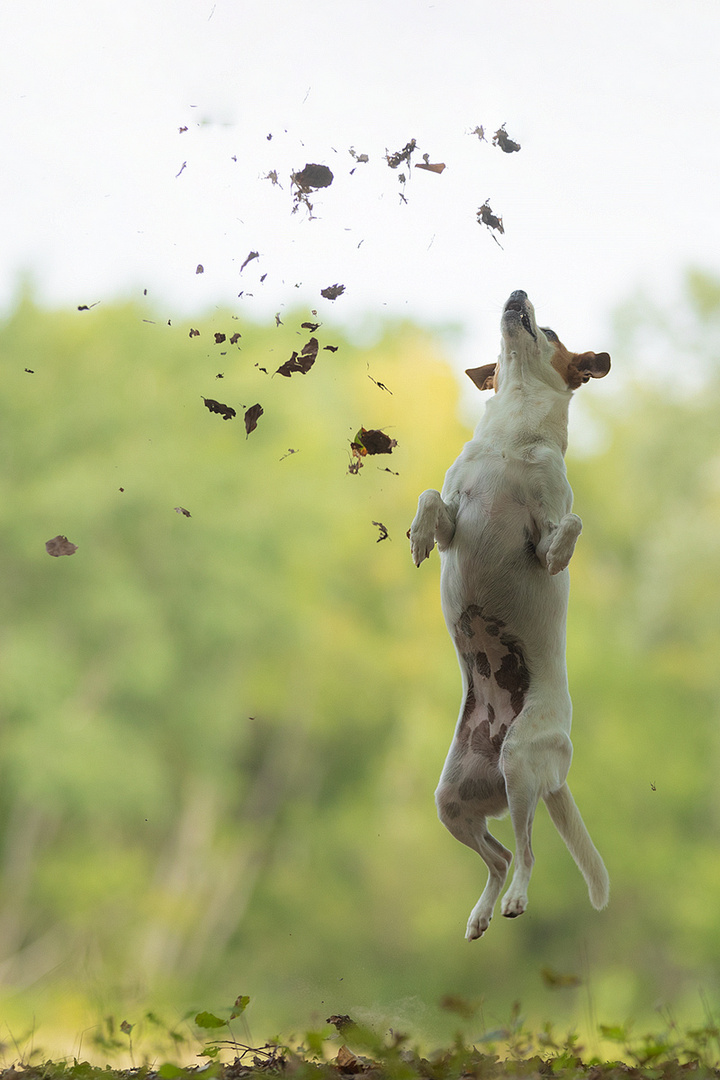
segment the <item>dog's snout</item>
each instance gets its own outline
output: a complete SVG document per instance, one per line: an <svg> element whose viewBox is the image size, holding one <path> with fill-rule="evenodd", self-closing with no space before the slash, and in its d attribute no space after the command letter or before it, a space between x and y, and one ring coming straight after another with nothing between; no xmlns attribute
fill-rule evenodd
<svg viewBox="0 0 720 1080"><path fill-rule="evenodd" d="M516 290L511 293L509 300L514 300L523 301L527 300L527 293L523 290Z"/></svg>

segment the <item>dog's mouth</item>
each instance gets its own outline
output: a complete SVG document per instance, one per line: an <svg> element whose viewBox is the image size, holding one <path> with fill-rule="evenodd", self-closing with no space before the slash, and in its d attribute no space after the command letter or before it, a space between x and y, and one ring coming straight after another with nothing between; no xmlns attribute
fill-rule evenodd
<svg viewBox="0 0 720 1080"><path fill-rule="evenodd" d="M522 326L533 339L537 341L537 335L534 328L529 314L527 294L523 290L518 290L511 295L504 308L504 315L511 313L517 313L520 317L520 322Z"/></svg>

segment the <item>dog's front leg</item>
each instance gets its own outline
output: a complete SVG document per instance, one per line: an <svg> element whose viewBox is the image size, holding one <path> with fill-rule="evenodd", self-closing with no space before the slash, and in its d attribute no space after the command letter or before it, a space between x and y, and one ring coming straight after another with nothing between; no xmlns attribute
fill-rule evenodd
<svg viewBox="0 0 720 1080"><path fill-rule="evenodd" d="M429 489L422 493L419 498L417 512L410 528L409 535L413 560L417 567L428 556L437 542L441 551L447 547L453 539L455 530L457 506L452 503L446 504L437 490Z"/></svg>
<svg viewBox="0 0 720 1080"><path fill-rule="evenodd" d="M552 576L567 568L578 538L582 529L581 519L573 513L567 513L557 525L547 522L542 526L540 539L536 547L536 553L539 560Z"/></svg>

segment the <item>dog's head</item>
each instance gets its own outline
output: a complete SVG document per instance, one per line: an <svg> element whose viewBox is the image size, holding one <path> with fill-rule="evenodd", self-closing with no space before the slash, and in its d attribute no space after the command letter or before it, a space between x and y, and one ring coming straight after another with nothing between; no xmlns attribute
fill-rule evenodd
<svg viewBox="0 0 720 1080"><path fill-rule="evenodd" d="M610 356L605 352L570 353L551 329L538 327L533 306L522 289L512 293L505 305L501 321L502 343L501 354L498 362L467 370L468 375L479 389L500 389L503 368L514 359L519 360L528 378L535 377L572 391L590 379L604 377L610 369ZM563 381L558 383L557 376Z"/></svg>

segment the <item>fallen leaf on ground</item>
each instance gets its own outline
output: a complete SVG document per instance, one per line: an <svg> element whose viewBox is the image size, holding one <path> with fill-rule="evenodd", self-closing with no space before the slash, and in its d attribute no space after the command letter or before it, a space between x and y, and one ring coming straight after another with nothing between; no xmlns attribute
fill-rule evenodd
<svg viewBox="0 0 720 1080"><path fill-rule="evenodd" d="M45 546L48 554L54 557L57 557L74 554L78 547L68 540L66 536L59 535L46 542Z"/></svg>

